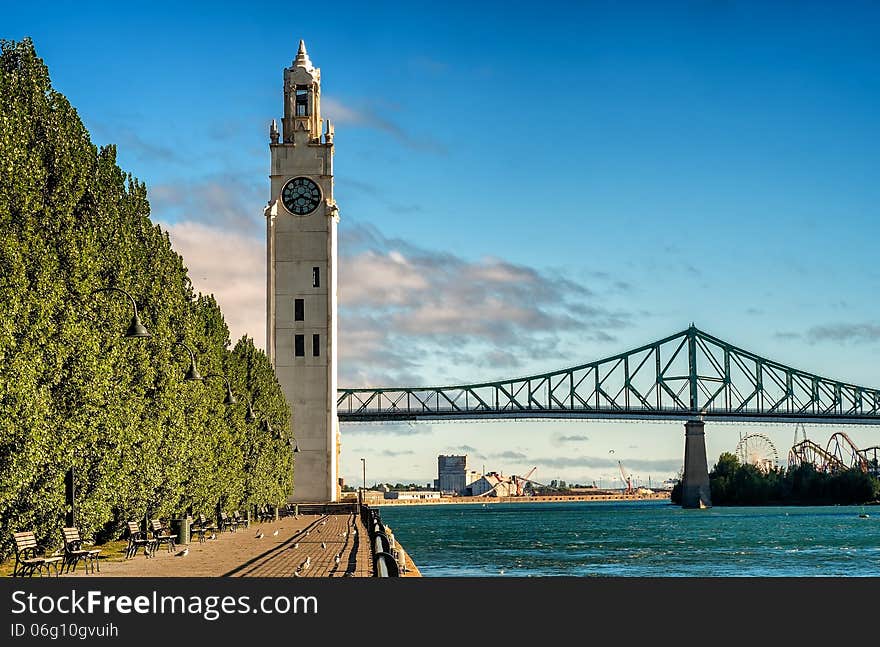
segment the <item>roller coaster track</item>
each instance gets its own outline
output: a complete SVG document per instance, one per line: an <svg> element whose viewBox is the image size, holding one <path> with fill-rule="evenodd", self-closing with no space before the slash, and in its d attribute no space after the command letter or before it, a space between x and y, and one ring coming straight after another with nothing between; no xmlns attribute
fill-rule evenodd
<svg viewBox="0 0 880 647"><path fill-rule="evenodd" d="M830 438L827 445L824 449L813 441L805 439L791 447L789 454L788 465L792 467L805 463L812 463L819 471L829 471L834 472L847 469L858 469L864 473L870 473L874 475L880 475L880 446L859 449L846 432L836 432Z"/></svg>
<svg viewBox="0 0 880 647"><path fill-rule="evenodd" d="M808 463L813 465L817 470L833 472L842 471L848 467L839 459L834 454L830 453L812 440L805 440L796 444L791 448L788 459L789 467L796 467L802 464Z"/></svg>

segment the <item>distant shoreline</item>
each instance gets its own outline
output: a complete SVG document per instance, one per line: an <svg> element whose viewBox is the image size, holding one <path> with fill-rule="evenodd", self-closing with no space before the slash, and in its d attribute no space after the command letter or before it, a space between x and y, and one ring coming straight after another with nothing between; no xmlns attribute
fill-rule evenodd
<svg viewBox="0 0 880 647"><path fill-rule="evenodd" d="M670 501L670 492L656 492L652 494L629 495L621 494L563 495L541 496L503 497L475 497L471 496L445 497L438 499L382 499L374 501L366 500L367 505L385 506L439 505L452 504L488 504L511 503L543 503L589 501Z"/></svg>

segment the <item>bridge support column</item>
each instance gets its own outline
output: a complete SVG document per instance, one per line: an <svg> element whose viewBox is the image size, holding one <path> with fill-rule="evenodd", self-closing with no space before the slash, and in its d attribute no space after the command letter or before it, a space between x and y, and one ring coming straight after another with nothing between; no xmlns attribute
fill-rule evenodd
<svg viewBox="0 0 880 647"><path fill-rule="evenodd" d="M682 508L702 508L711 507L710 488L705 443L704 422L699 420L690 420L685 423L685 447L684 470L682 482Z"/></svg>

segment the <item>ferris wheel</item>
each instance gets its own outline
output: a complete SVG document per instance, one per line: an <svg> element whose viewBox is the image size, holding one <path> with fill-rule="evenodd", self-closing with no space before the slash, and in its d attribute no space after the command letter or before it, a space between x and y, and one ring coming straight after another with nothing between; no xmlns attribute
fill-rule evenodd
<svg viewBox="0 0 880 647"><path fill-rule="evenodd" d="M764 472L768 472L778 464L778 454L774 444L766 435L758 433L749 434L741 438L736 448L735 453L741 464L750 464L755 466Z"/></svg>

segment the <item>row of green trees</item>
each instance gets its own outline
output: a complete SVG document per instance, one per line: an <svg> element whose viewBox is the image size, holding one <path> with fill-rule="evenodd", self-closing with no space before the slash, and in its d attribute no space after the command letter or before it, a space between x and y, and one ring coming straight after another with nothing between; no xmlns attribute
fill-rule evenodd
<svg viewBox="0 0 880 647"><path fill-rule="evenodd" d="M788 504L811 505L854 504L870 502L880 499L880 479L856 469L828 472L817 470L810 462L786 468L775 468L765 472L750 464L741 464L736 455L725 451L719 458L709 475L712 505L761 505ZM672 490L671 499L673 503L681 504L681 482Z"/></svg>
<svg viewBox="0 0 880 647"><path fill-rule="evenodd" d="M282 502L292 489L290 411L266 355L245 336L230 349L229 331L214 297L195 294L182 259L172 248L167 232L151 222L146 186L117 166L115 146L96 148L72 105L51 86L48 71L29 40L0 41L0 392L0 556L10 553L12 531L35 530L39 539L56 545L65 514L64 475L72 465L77 476L77 521L86 536L115 537L128 519L177 514L191 507L196 512ZM226 406L223 379L183 382L190 356L180 342L194 350L202 373L214 372L227 377L239 401ZM103 287L123 288L134 297L151 338L127 339L122 336L132 315L131 303L120 292L92 292ZM244 421L248 399L271 428Z"/></svg>

